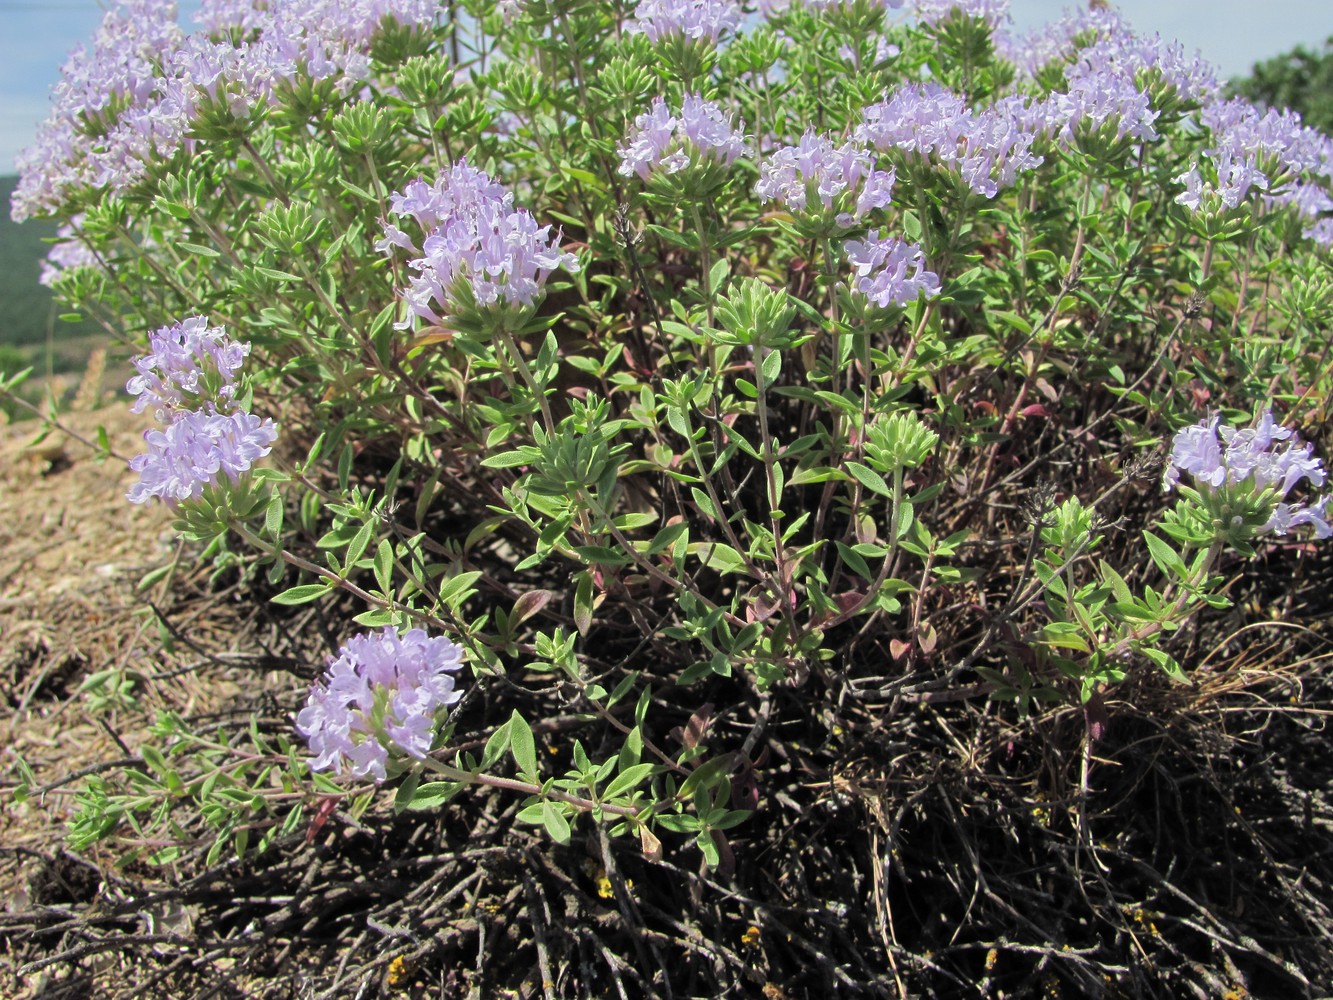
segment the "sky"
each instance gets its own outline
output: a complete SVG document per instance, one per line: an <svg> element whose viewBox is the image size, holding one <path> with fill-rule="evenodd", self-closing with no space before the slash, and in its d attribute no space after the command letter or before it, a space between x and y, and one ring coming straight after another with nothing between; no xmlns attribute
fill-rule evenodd
<svg viewBox="0 0 1333 1000"><path fill-rule="evenodd" d="M1267 0L1259 6L1252 0L1122 0L1115 4L1138 31L1181 40L1189 51L1196 48L1227 77L1246 74L1254 63L1287 51L1300 44L1317 49L1333 32L1333 0ZM0 0L0 175L14 173L14 156L31 142L49 107L49 94L70 49L91 37L103 15L98 0ZM1075 5L1079 0L1010 0L1016 30L1029 31L1059 17L1062 10ZM187 25L200 0L182 0L182 22Z"/></svg>

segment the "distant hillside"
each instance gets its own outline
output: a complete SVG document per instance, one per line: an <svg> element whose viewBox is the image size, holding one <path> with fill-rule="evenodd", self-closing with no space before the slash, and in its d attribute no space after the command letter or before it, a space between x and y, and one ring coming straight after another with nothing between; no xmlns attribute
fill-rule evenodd
<svg viewBox="0 0 1333 1000"><path fill-rule="evenodd" d="M42 263L49 248L42 238L56 235L56 224L46 220L30 220L20 225L13 222L10 216L10 197L17 184L17 177L0 177L0 366L12 367L15 349L21 352L25 364L35 365L40 373L47 369L48 330L51 334L52 369L57 372L79 370L96 340L97 328L92 323L70 324L57 320L57 313L64 311L53 300L49 290L38 283Z"/></svg>

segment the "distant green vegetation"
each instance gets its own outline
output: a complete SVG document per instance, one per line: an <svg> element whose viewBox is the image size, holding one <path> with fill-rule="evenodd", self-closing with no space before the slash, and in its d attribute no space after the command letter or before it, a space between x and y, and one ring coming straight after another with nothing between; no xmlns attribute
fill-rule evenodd
<svg viewBox="0 0 1333 1000"><path fill-rule="evenodd" d="M34 366L39 374L81 371L91 349L104 341L96 325L87 321L73 324L60 320L58 314L69 311L55 303L49 290L39 283L40 270L50 245L42 241L55 235L56 223L46 220L30 220L20 225L13 222L9 213L10 196L17 183L16 177L0 177L0 304L0 370L11 371L19 367Z"/></svg>
<svg viewBox="0 0 1333 1000"><path fill-rule="evenodd" d="M1333 133L1333 37L1323 43L1322 51L1313 51L1302 46L1282 55L1255 65L1249 77L1233 82L1233 89L1242 96L1270 107L1288 108L1301 114L1304 123L1328 133Z"/></svg>

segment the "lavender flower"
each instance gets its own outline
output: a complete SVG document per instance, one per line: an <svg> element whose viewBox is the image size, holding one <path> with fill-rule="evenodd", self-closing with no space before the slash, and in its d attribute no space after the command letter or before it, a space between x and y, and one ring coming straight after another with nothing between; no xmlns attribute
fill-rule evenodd
<svg viewBox="0 0 1333 1000"><path fill-rule="evenodd" d="M1275 424L1271 410L1265 410L1253 427L1241 429L1221 424L1219 414L1183 429L1174 436L1162 487L1168 490L1179 484L1182 472L1190 474L1196 491L1224 517L1242 508L1244 501L1261 502L1269 517L1255 530L1280 534L1304 523L1313 525L1317 539L1333 535L1326 518L1328 495L1311 504L1285 502L1289 492L1304 479L1316 487L1324 486L1327 477L1320 459L1313 457L1313 445L1302 441L1294 430ZM1239 514L1232 519L1239 525Z"/></svg>
<svg viewBox="0 0 1333 1000"><path fill-rule="evenodd" d="M1302 218L1316 225L1330 201L1322 185L1311 183L1310 178L1333 180L1333 140L1314 129L1303 126L1299 115L1289 111L1263 111L1240 99L1206 105L1199 117L1212 134L1214 146L1204 150L1202 158L1176 180L1186 188L1175 200L1196 212L1207 213L1238 207L1254 191L1269 192L1268 206L1292 206Z"/></svg>
<svg viewBox="0 0 1333 1000"><path fill-rule="evenodd" d="M996 48L1000 55L1014 63L1029 77L1035 77L1043 69L1053 63L1063 64L1074 60L1079 50L1100 39L1117 34L1130 34L1130 30L1119 14L1110 8L1080 7L1074 12L1065 11L1060 19L1017 39L1006 32L997 33L995 38Z"/></svg>
<svg viewBox="0 0 1333 1000"><path fill-rule="evenodd" d="M208 410L184 412L162 430L148 430L144 436L149 451L131 458L129 467L140 474L140 481L130 488L128 499L134 503L145 503L155 495L173 508L183 501L199 498L207 487L217 484L222 474L235 485L255 462L269 453L277 433L272 421L243 412L226 414Z"/></svg>
<svg viewBox="0 0 1333 1000"><path fill-rule="evenodd" d="M1113 125L1115 140L1131 139L1149 141L1159 138L1154 124L1160 113L1151 107L1150 95L1119 73L1098 71L1080 74L1071 82L1067 91L1050 94L1044 103L1047 131L1065 144L1073 144L1080 133L1096 133Z"/></svg>
<svg viewBox="0 0 1333 1000"><path fill-rule="evenodd" d="M220 34L230 27L239 28L240 44L184 34L176 25L176 4L159 0L123 0L107 13L90 47L73 51L53 92L53 107L34 144L17 158L21 179L11 202L16 219L57 210L72 193L88 187L123 193L145 178L152 163L195 148L192 127L208 103L221 103L237 118L245 118L257 107L275 102L275 87L303 76L315 80L334 78L345 94L371 74L370 46L385 17L412 28L433 26L439 13L439 0L269 0L248 5L237 0L212 0L199 14L208 29Z"/></svg>
<svg viewBox="0 0 1333 1000"><path fill-rule="evenodd" d="M477 306L526 307L534 305L549 274L559 268L577 272L577 257L559 251L559 235L551 236L551 226L539 226L527 211L513 208L513 196L483 173L460 161L431 186L417 181L391 196L392 215L413 217L426 234L419 252L408 233L389 223L384 224L385 237L375 245L383 253L397 246L422 254L408 263L415 273L403 295L413 313L431 323L442 322L442 314L464 307L459 295L464 282L471 299Z"/></svg>
<svg viewBox="0 0 1333 1000"><path fill-rule="evenodd" d="M695 162L710 160L728 166L747 152L743 131L733 127L732 120L716 103L703 100L698 94L686 93L679 115L674 115L661 97L654 98L650 110L636 117L634 130L620 149L621 163L617 171L626 177L635 174L647 182L655 167L664 167L667 173L676 173Z"/></svg>
<svg viewBox="0 0 1333 1000"><path fill-rule="evenodd" d="M883 63L888 59L895 58L901 54L901 46L891 42L885 37L881 35L876 37L875 44L875 51L871 65L877 65ZM856 53L850 44L844 44L839 47L838 52L839 57L849 63L855 63Z"/></svg>
<svg viewBox="0 0 1333 1000"><path fill-rule="evenodd" d="M406 755L422 760L431 749L436 721L442 709L461 698L452 675L462 667L463 650L447 638L429 636L423 629L411 629L400 635L392 625L380 632L357 635L348 640L330 661L323 677L312 689L306 705L296 717L296 731L305 738L315 758L310 765L313 770L349 771L354 776L386 780L390 756Z"/></svg>
<svg viewBox="0 0 1333 1000"><path fill-rule="evenodd" d="M857 219L873 208L889 206L896 177L894 170L883 171L875 168L873 156L865 147L851 141L835 147L831 138L806 132L796 146L784 146L774 151L763 163L755 192L763 201L778 200L795 213L815 214L811 201L818 201L826 213L836 212L836 224L849 229Z"/></svg>
<svg viewBox="0 0 1333 1000"><path fill-rule="evenodd" d="M985 21L993 27L1008 19L1009 15L1009 0L914 0L914 10L919 20L925 24L936 25L954 16L963 16L977 18Z"/></svg>
<svg viewBox="0 0 1333 1000"><path fill-rule="evenodd" d="M172 420L186 410L187 405L207 404L211 409L225 409L233 404L237 386L237 374L250 350L250 345L232 340L221 327L210 327L205 316L193 316L173 325L156 330L149 336L149 353L132 361L137 373L126 384L127 393L138 397L131 410L138 414L152 405L159 420Z"/></svg>
<svg viewBox="0 0 1333 1000"><path fill-rule="evenodd" d="M39 277L39 283L48 287L54 287L65 270L81 267L101 269L104 263L89 246L78 237L78 230L84 222L84 213L79 213L67 224L60 226L57 232L60 242L55 243L48 252Z"/></svg>
<svg viewBox="0 0 1333 1000"><path fill-rule="evenodd" d="M129 156L123 136L116 135L117 124L126 111L155 104L158 63L179 47L184 37L175 24L177 5L156 0L127 0L107 11L90 47L80 46L73 50L62 68L60 80L53 89L51 113L39 128L35 144L16 157L21 179L12 197L12 213L18 222L37 213L55 211L70 192L93 181L97 171L88 167L92 147L104 147L103 161ZM135 178L143 171L131 170Z"/></svg>
<svg viewBox="0 0 1333 1000"><path fill-rule="evenodd" d="M1008 108L968 109L961 97L936 84L911 84L898 89L887 100L864 110L862 123L856 130L856 138L881 149L899 148L958 171L972 192L993 199L1001 186L1011 185L1019 172L1035 169L1044 161L1030 150L1037 135L1014 118Z"/></svg>
<svg viewBox="0 0 1333 1000"><path fill-rule="evenodd" d="M655 43L674 36L680 36L690 40L716 42L724 31L735 32L740 25L741 13L739 5L732 0L640 0L634 11L634 20L629 29L642 33Z"/></svg>
<svg viewBox="0 0 1333 1000"><path fill-rule="evenodd" d="M1160 36L1145 37L1136 35L1122 22L1109 20L1104 23L1100 37L1090 45L1080 49L1074 62L1064 70L1066 78L1072 85L1085 76L1104 78L1109 74L1119 76L1127 83L1146 86L1160 83L1172 89L1181 101L1200 102L1209 100L1220 91L1221 86L1212 67L1198 55L1188 58L1181 43L1164 41Z"/></svg>
<svg viewBox="0 0 1333 1000"><path fill-rule="evenodd" d="M806 8L824 11L836 8L844 8L852 5L856 0L804 0ZM868 5L871 9L878 7L884 10L899 9L903 7L905 0L869 0Z"/></svg>
<svg viewBox="0 0 1333 1000"><path fill-rule="evenodd" d="M849 240L843 246L855 273L851 287L879 307L905 306L923 296L927 298L935 296L940 290L939 278L935 273L925 269L925 257L920 247L894 238L879 238L879 230L871 230L865 241Z"/></svg>

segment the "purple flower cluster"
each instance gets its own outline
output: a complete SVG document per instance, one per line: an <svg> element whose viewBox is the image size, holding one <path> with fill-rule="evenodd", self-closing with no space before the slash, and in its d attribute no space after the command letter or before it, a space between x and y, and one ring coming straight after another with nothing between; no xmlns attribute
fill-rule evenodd
<svg viewBox="0 0 1333 1000"><path fill-rule="evenodd" d="M56 208L70 189L94 183L130 156L131 147L147 151L168 127L165 121L144 121L132 135L123 131L119 121L130 112L138 114L158 104L158 62L180 46L183 36L175 24L176 4L149 0L125 0L106 14L89 47L80 46L71 51L52 94L52 110L39 130L35 143L17 156L20 181L12 197L12 212L18 222L34 214ZM143 171L141 163L131 171L136 179ZM170 118L166 110L159 117Z"/></svg>
<svg viewBox="0 0 1333 1000"><path fill-rule="evenodd" d="M803 0L803 4L807 9L824 12L839 8L850 6L855 0ZM870 8L879 7L886 10L903 8L904 0L870 0Z"/></svg>
<svg viewBox="0 0 1333 1000"><path fill-rule="evenodd" d="M1208 211L1218 206L1235 208L1255 191L1272 192L1267 200L1270 205L1294 207L1311 225L1306 234L1317 237L1328 228L1318 226L1322 213L1333 205L1324 186L1333 178L1333 140L1316 130L1303 125L1297 113L1272 109L1262 111L1241 98L1207 105L1200 113L1201 122L1211 131L1213 146L1203 151L1204 159L1176 179L1186 188L1175 200L1195 211Z"/></svg>
<svg viewBox="0 0 1333 1000"><path fill-rule="evenodd" d="M1112 9L1082 6L1075 12L1066 11L1060 19L1017 39L1007 32L996 34L995 41L997 52L1020 68L1028 77L1034 77L1043 69L1053 63L1058 63L1063 70L1065 63L1073 61L1079 49L1105 37L1130 31L1121 16Z"/></svg>
<svg viewBox="0 0 1333 1000"><path fill-rule="evenodd" d="M1074 62L1064 70L1071 85L1083 78L1105 79L1114 75L1135 86L1150 86L1159 82L1172 88L1181 100L1189 102L1206 102L1220 91L1221 86L1211 65L1197 55L1187 56L1181 43L1164 41L1158 34L1150 37L1136 35L1122 22L1112 22L1108 19L1104 33L1091 44L1080 49Z"/></svg>
<svg viewBox="0 0 1333 1000"><path fill-rule="evenodd" d="M430 26L438 18L439 0L257 0L253 5L230 0L206 4L199 16L209 30L220 33L234 25L243 37L237 45L199 35L187 36L176 26L176 4L159 0L122 0L107 13L91 47L73 51L53 92L53 107L34 144L17 158L21 179L12 200L16 219L57 209L70 194L84 188L105 188L124 193L146 175L149 164L195 147L190 133L205 101L222 103L237 117L246 118L255 107L272 103L277 85L304 75L313 79L338 78L345 92L370 75L369 44L385 16L409 26Z"/></svg>
<svg viewBox="0 0 1333 1000"><path fill-rule="evenodd" d="M549 274L556 269L578 271L577 257L559 250L560 235L552 235L550 226L539 226L526 210L514 208L512 194L480 171L460 161L429 186L418 180L392 196L391 214L414 217L425 235L419 251L406 232L386 222L385 237L375 245L383 253L397 246L421 255L408 262L414 273L403 295L414 315L433 323L441 323L444 315L459 308L460 283L466 283L477 306L528 306L535 303Z"/></svg>
<svg viewBox="0 0 1333 1000"><path fill-rule="evenodd" d="M885 101L865 109L862 124L856 129L856 138L883 150L897 147L957 171L973 192L992 199L1001 187L1011 185L1019 172L1033 170L1043 162L1030 148L1038 134L1021 124L1008 107L969 109L961 97L936 84L910 84L899 89Z"/></svg>
<svg viewBox="0 0 1333 1000"><path fill-rule="evenodd" d="M1044 100L1045 131L1062 143L1072 144L1081 131L1099 132L1110 123L1114 124L1116 140L1131 138L1142 141L1150 141L1159 138L1154 124L1160 113L1151 107L1150 96L1122 74L1104 71L1090 71L1078 75L1071 81L1067 91L1052 93Z"/></svg>
<svg viewBox="0 0 1333 1000"><path fill-rule="evenodd" d="M879 238L879 230L871 230L865 241L849 240L843 245L855 275L851 287L879 307L904 306L922 297L931 298L940 292L940 281L935 273L925 269L925 257L920 247L895 238Z"/></svg>
<svg viewBox="0 0 1333 1000"><path fill-rule="evenodd" d="M1328 493L1311 504L1285 502L1289 492L1304 479L1316 487L1324 485L1327 477L1320 459L1313 457L1313 445L1302 441L1293 429L1277 425L1267 409L1252 428L1239 429L1220 423L1220 414L1180 430L1174 437L1163 481L1164 490L1179 484L1181 473L1189 473L1199 493L1211 496L1227 489L1256 496L1268 492L1274 501L1270 517L1258 530L1282 534L1305 523L1313 526L1317 538L1329 538L1333 531L1327 520Z"/></svg>
<svg viewBox="0 0 1333 1000"><path fill-rule="evenodd" d="M924 24L936 25L954 16L963 16L977 18L985 21L994 28L1009 18L1009 0L913 0L914 11L919 21Z"/></svg>
<svg viewBox="0 0 1333 1000"><path fill-rule="evenodd" d="M761 177L755 186L755 193L764 201L778 200L794 213L815 213L810 203L817 200L826 212L837 211L836 223L846 229L870 209L888 207L897 174L891 169L887 171L875 168L873 154L862 145L851 141L835 146L831 138L806 131L797 145L779 147L767 157L761 167Z"/></svg>
<svg viewBox="0 0 1333 1000"><path fill-rule="evenodd" d="M195 316L151 333L149 341L150 353L132 361L137 372L127 383L127 392L138 397L131 409L138 414L151 405L166 427L143 434L149 450L130 459L129 467L141 477L128 493L130 502L145 503L154 495L173 507L183 501L197 498L223 474L235 485L257 460L268 454L277 435L274 423L236 409L237 374L250 348L229 338L222 328L209 327L206 317Z"/></svg>
<svg viewBox="0 0 1333 1000"><path fill-rule="evenodd" d="M654 42L677 36L696 41L705 40L716 43L724 31L734 33L740 25L742 14L740 7L734 0L640 0L634 11L634 19L629 27L631 31L641 32Z"/></svg>
<svg viewBox="0 0 1333 1000"><path fill-rule="evenodd" d="M875 51L872 65L877 65L897 56L902 52L900 46L890 41L883 34L876 37ZM856 54L850 45L844 44L839 47L838 56L848 63L854 63Z"/></svg>
<svg viewBox="0 0 1333 1000"><path fill-rule="evenodd" d="M131 361L137 372L126 384L127 393L138 397L131 411L139 414L152 405L159 420L169 420L175 414L192 407L202 405L225 409L233 406L237 383L237 374L250 350L250 344L232 340L221 327L210 327L205 316L193 316L173 325L156 330L149 336L149 353Z"/></svg>
<svg viewBox="0 0 1333 1000"><path fill-rule="evenodd" d="M1143 37L1136 35L1120 15L1109 9L1087 9L1069 15L1037 32L1016 40L1002 34L997 40L998 50L1032 77L1054 63L1068 82L1066 89L1029 104L1026 123L1065 146L1072 145L1081 133L1107 133L1114 126L1115 140L1153 141L1158 135L1155 125L1161 110L1153 107L1153 89L1165 83L1184 101L1205 101L1221 88L1211 67L1197 56L1188 59L1179 43L1165 43L1159 36Z"/></svg>
<svg viewBox="0 0 1333 1000"><path fill-rule="evenodd" d="M357 635L348 640L330 661L323 677L312 689L305 707L296 716L296 730L305 738L315 758L310 765L313 770L349 771L354 776L386 781L390 755L423 759L432 747L436 722L441 710L461 698L452 675L462 667L463 650L447 638L429 636L423 629L411 629L400 635L392 625L380 632Z"/></svg>
<svg viewBox="0 0 1333 1000"><path fill-rule="evenodd" d="M621 161L618 171L625 176L636 174L646 182L656 166L674 174L701 159L709 159L729 166L739 157L747 153L743 130L733 127L732 120L716 103L703 100L698 94L686 93L679 114L674 114L661 97L654 98L650 110L636 117L633 130L624 145L619 148Z"/></svg>
<svg viewBox="0 0 1333 1000"><path fill-rule="evenodd" d="M183 501L197 498L224 473L233 485L261 458L269 453L277 433L272 421L244 412L224 413L208 410L182 412L162 430L148 430L144 436L149 451L131 458L129 467L140 474L140 481L129 489L128 498L132 503L145 503L154 495L173 507Z"/></svg>
<svg viewBox="0 0 1333 1000"><path fill-rule="evenodd" d="M65 270L83 267L102 269L104 264L87 244L79 238L78 229L82 226L84 219L83 213L79 213L67 224L60 226L57 232L60 241L53 244L43 263L38 282L45 286L53 288Z"/></svg>

